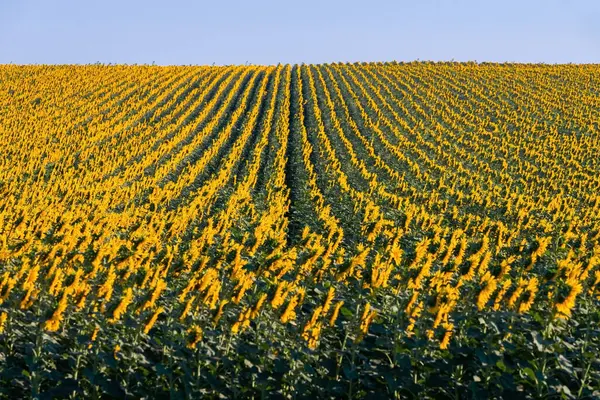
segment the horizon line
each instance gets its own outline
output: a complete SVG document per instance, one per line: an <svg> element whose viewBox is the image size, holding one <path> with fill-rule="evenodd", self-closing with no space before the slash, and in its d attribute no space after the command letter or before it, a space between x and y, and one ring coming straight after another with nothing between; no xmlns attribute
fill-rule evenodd
<svg viewBox="0 0 600 400"><path fill-rule="evenodd" d="M458 61L453 59L449 60L424 60L417 59L409 61L401 60L379 61L339 61L312 63L301 62L299 63L251 63L247 62L243 64L219 64L215 62L211 64L161 64L153 62L151 63L134 63L104 62L98 61L90 63L18 63L12 62L4 63L0 63L0 66L36 66L40 67L51 66L135 66L162 67L220 67L261 66L265 67L272 66L288 65L292 66L301 65L352 65L377 64L386 65L427 64L442 64L446 65L450 64L471 65L490 65L511 66L515 65L536 66L595 66L600 65L600 62L547 62L543 61L537 62L509 61L480 61L474 60Z"/></svg>

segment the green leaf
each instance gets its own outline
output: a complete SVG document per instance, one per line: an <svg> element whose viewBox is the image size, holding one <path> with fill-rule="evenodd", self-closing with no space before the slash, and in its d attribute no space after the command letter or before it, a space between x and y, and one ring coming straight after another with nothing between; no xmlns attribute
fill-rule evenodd
<svg viewBox="0 0 600 400"><path fill-rule="evenodd" d="M543 339L539 332L535 331L530 333L532 334L531 335L534 343L538 351L543 352L544 348L544 347L543 343L542 345Z"/></svg>
<svg viewBox="0 0 600 400"><path fill-rule="evenodd" d="M571 362L565 357L562 355L557 355L557 360L561 369L572 375L574 374L573 366Z"/></svg>
<svg viewBox="0 0 600 400"><path fill-rule="evenodd" d="M348 318L346 319L350 319L354 316L353 315L352 311L345 307L342 307L340 310L340 311L344 317Z"/></svg>
<svg viewBox="0 0 600 400"><path fill-rule="evenodd" d="M352 368L348 366L344 366L343 369L344 374L348 379L353 380L358 378L358 374L356 370L357 369Z"/></svg>
<svg viewBox="0 0 600 400"><path fill-rule="evenodd" d="M523 369L523 371L531 380L537 384L538 382L538 380L535 373L531 368L527 367L528 368Z"/></svg>
<svg viewBox="0 0 600 400"><path fill-rule="evenodd" d="M505 372L507 368L506 367L505 362L504 364L503 360L500 360L496 362L496 366L502 371Z"/></svg>

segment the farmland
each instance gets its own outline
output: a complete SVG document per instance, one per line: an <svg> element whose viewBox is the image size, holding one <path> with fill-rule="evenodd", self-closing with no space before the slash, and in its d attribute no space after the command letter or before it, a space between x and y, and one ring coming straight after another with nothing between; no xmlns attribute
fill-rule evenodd
<svg viewBox="0 0 600 400"><path fill-rule="evenodd" d="M557 398L600 397L600 148L600 66L564 65L396 62L348 64L202 67L114 66L0 66L0 398L142 398L306 398Z"/></svg>

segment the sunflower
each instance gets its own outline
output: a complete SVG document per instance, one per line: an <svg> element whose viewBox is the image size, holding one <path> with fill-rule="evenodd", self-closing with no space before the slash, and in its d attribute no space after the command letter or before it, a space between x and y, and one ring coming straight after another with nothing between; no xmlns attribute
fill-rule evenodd
<svg viewBox="0 0 600 400"><path fill-rule="evenodd" d="M562 301L556 303L555 306L561 318L567 318L571 316L572 310L575 305L576 297L584 290L581 284L578 280L571 278L572 279L567 279L566 284L568 286L569 290L567 294Z"/></svg>

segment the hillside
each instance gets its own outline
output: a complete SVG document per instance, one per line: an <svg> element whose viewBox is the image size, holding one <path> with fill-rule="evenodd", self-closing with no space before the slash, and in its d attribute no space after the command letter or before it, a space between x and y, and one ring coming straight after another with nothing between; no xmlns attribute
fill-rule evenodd
<svg viewBox="0 0 600 400"><path fill-rule="evenodd" d="M352 64L198 67L118 66L0 66L0 397L173 397L460 398L600 397L600 120L600 65L565 65L446 63L358 63Z"/></svg>

